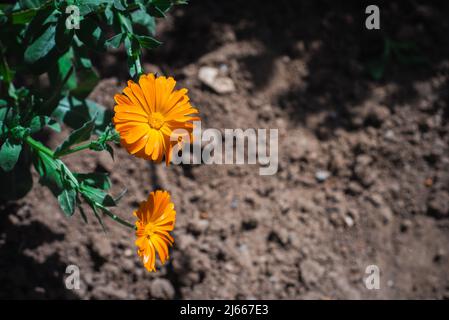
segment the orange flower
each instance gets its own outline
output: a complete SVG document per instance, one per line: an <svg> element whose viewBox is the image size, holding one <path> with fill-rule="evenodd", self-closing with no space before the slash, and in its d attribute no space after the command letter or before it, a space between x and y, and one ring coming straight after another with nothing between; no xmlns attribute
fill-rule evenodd
<svg viewBox="0 0 449 320"><path fill-rule="evenodd" d="M115 113L113 120L116 129L120 135L122 144L129 153L141 158L161 162L164 154L167 166L171 159L173 145L182 140L182 136L178 134L171 142L170 137L175 129L184 129L191 137L193 128L192 121L199 120L199 117L192 117L191 114L197 114L198 110L192 107L187 96L188 89L174 90L176 82L171 76L167 78L162 76L156 78L153 74L140 76L138 84L130 80L127 87L123 90L123 94L117 94L114 98L117 104L114 109Z"/></svg>
<svg viewBox="0 0 449 320"><path fill-rule="evenodd" d="M161 262L163 265L168 258L168 245L172 245L174 240L169 233L174 228L176 212L174 209L174 205L170 200L170 196L168 192L159 190L155 192L151 192L147 200L142 202L134 214L138 219L135 224L136 226L136 235L137 239L135 243L138 248L138 254L141 258L145 266L148 271L156 271L155 267L156 259L156 251L158 254Z"/></svg>

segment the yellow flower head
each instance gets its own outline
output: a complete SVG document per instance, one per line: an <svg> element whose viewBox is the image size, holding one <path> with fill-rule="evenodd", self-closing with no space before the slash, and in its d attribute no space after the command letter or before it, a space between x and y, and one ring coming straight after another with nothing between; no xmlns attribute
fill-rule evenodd
<svg viewBox="0 0 449 320"><path fill-rule="evenodd" d="M170 200L170 196L168 192L159 190L155 192L151 192L147 200L142 202L134 214L138 219L135 224L136 226L136 235L137 239L135 243L138 248L138 254L141 258L145 266L148 271L156 271L155 267L156 259L156 251L158 254L161 262L163 265L168 258L168 246L173 244L174 240L169 233L174 228L176 212L174 209L174 205Z"/></svg>
<svg viewBox="0 0 449 320"><path fill-rule="evenodd" d="M171 141L170 137L175 129L183 129L191 136L193 128L192 121L199 120L199 117L192 117L191 114L197 114L198 110L192 107L187 96L188 89L174 90L176 82L172 77L155 77L152 73L141 76L138 84L130 80L127 87L123 90L123 94L117 94L114 98L117 104L114 109L115 113L113 120L116 129L120 135L122 144L129 153L141 158L161 162L164 154L167 166L171 159L173 146L183 139L181 135Z"/></svg>

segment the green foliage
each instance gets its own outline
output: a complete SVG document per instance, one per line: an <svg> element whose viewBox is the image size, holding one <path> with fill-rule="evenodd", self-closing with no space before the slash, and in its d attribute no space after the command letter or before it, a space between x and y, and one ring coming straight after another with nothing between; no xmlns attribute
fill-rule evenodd
<svg viewBox="0 0 449 320"><path fill-rule="evenodd" d="M61 208L66 215L68 216L72 216L75 210L77 193L75 189L64 189L57 197Z"/></svg>
<svg viewBox="0 0 449 320"><path fill-rule="evenodd" d="M91 135L95 125L94 120L95 122L95 118L94 118L85 123L83 126L78 129L74 130L63 143L59 145L56 149L54 153L55 156L58 157L64 154L68 151L69 151L71 146L78 143L85 141L89 139Z"/></svg>
<svg viewBox="0 0 449 320"><path fill-rule="evenodd" d="M0 167L5 171L11 171L14 167L16 163L18 160L22 147L23 146L19 143L11 141L11 139L6 139L6 140L3 144L0 149Z"/></svg>
<svg viewBox="0 0 449 320"><path fill-rule="evenodd" d="M87 98L100 79L91 60L93 53L103 53L110 49L123 49L127 53L130 78L136 78L142 73L141 56L143 49L154 49L161 44L155 37L156 18L164 17L173 5L186 3L180 0L20 0L0 6L0 178L2 182L1 200L16 199L25 195L32 186L30 167L32 162L40 177L40 183L48 187L56 197L65 215L72 216L78 207L83 218L87 223L87 218L81 205L82 201L92 208L94 215L101 222L103 213L128 226L134 227L112 214L107 207L115 206L123 194L114 198L107 191L112 187L109 177L103 173L73 173L60 158L87 149L100 152L107 151L113 158L113 150L110 144L119 142L119 136L111 124L112 112ZM48 129L61 133L61 125L65 125L73 130L56 149L52 150L32 137ZM42 78L48 78L48 85L42 85Z"/></svg>

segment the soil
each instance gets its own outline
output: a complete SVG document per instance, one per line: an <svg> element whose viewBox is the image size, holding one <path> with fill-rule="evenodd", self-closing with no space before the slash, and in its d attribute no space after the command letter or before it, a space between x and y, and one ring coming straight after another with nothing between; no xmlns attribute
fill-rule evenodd
<svg viewBox="0 0 449 320"><path fill-rule="evenodd" d="M188 88L191 100L201 113L203 128L279 128L279 170L275 176L259 176L257 165L157 165L132 157L122 148L115 146L115 162L105 153L84 152L81 156L67 156L65 162L75 171L87 172L91 170L110 172L114 186L112 192L128 191L115 213L132 221L132 212L150 191L160 187L170 191L177 211L174 245L169 262L155 273L147 273L135 253L134 235L127 229L105 218L108 232L104 233L92 215L86 225L78 213L71 218L64 217L50 191L40 185L34 171L34 188L24 199L0 205L0 298L85 299L425 299L449 299L449 134L448 115L449 27L447 2L390 1L381 5L381 30L368 31L365 27L365 5L359 1L336 3L332 1L192 1L189 5L176 8L158 26L158 36L165 44L145 56L145 70L174 76L179 86ZM112 110L113 95L126 85L126 63L120 51L98 60L98 70L104 79L90 96ZM415 43L426 62L421 64L405 64L392 57L381 80L374 80L367 71L368 62L380 56L384 38ZM233 92L218 94L199 80L198 71L203 66L216 67L236 85ZM66 267L73 264L80 268L81 286L79 290L65 289ZM380 269L380 290L370 290L365 286L366 268L374 264ZM47 143L54 148L64 136L50 134Z"/></svg>

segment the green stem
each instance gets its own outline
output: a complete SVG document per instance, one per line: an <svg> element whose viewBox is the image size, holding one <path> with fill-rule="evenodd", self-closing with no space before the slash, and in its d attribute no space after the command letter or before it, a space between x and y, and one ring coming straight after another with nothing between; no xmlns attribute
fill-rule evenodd
<svg viewBox="0 0 449 320"><path fill-rule="evenodd" d="M88 143L76 146L72 148L66 150L60 153L56 156L57 158L70 154L87 149L89 149L91 145L91 142L88 142Z"/></svg>
<svg viewBox="0 0 449 320"><path fill-rule="evenodd" d="M30 136L27 136L25 139L26 142L34 149L44 153L53 158L54 158L54 152L45 146L40 142L35 140Z"/></svg>
<svg viewBox="0 0 449 320"><path fill-rule="evenodd" d="M44 153L53 158L56 158L53 151L48 148L38 141L34 140L31 136L26 136L25 141L34 149ZM109 211L106 207L97 204L102 210L105 214L115 221L125 226L135 230L137 228L133 224L123 219ZM91 143L89 143L75 147L66 151L62 154L58 155L59 156L65 155L85 149L89 148Z"/></svg>
<svg viewBox="0 0 449 320"><path fill-rule="evenodd" d="M115 221L125 226L135 230L136 229L135 225L134 225L127 221L119 217L111 212L106 208L102 206L100 208L102 209L105 214Z"/></svg>

